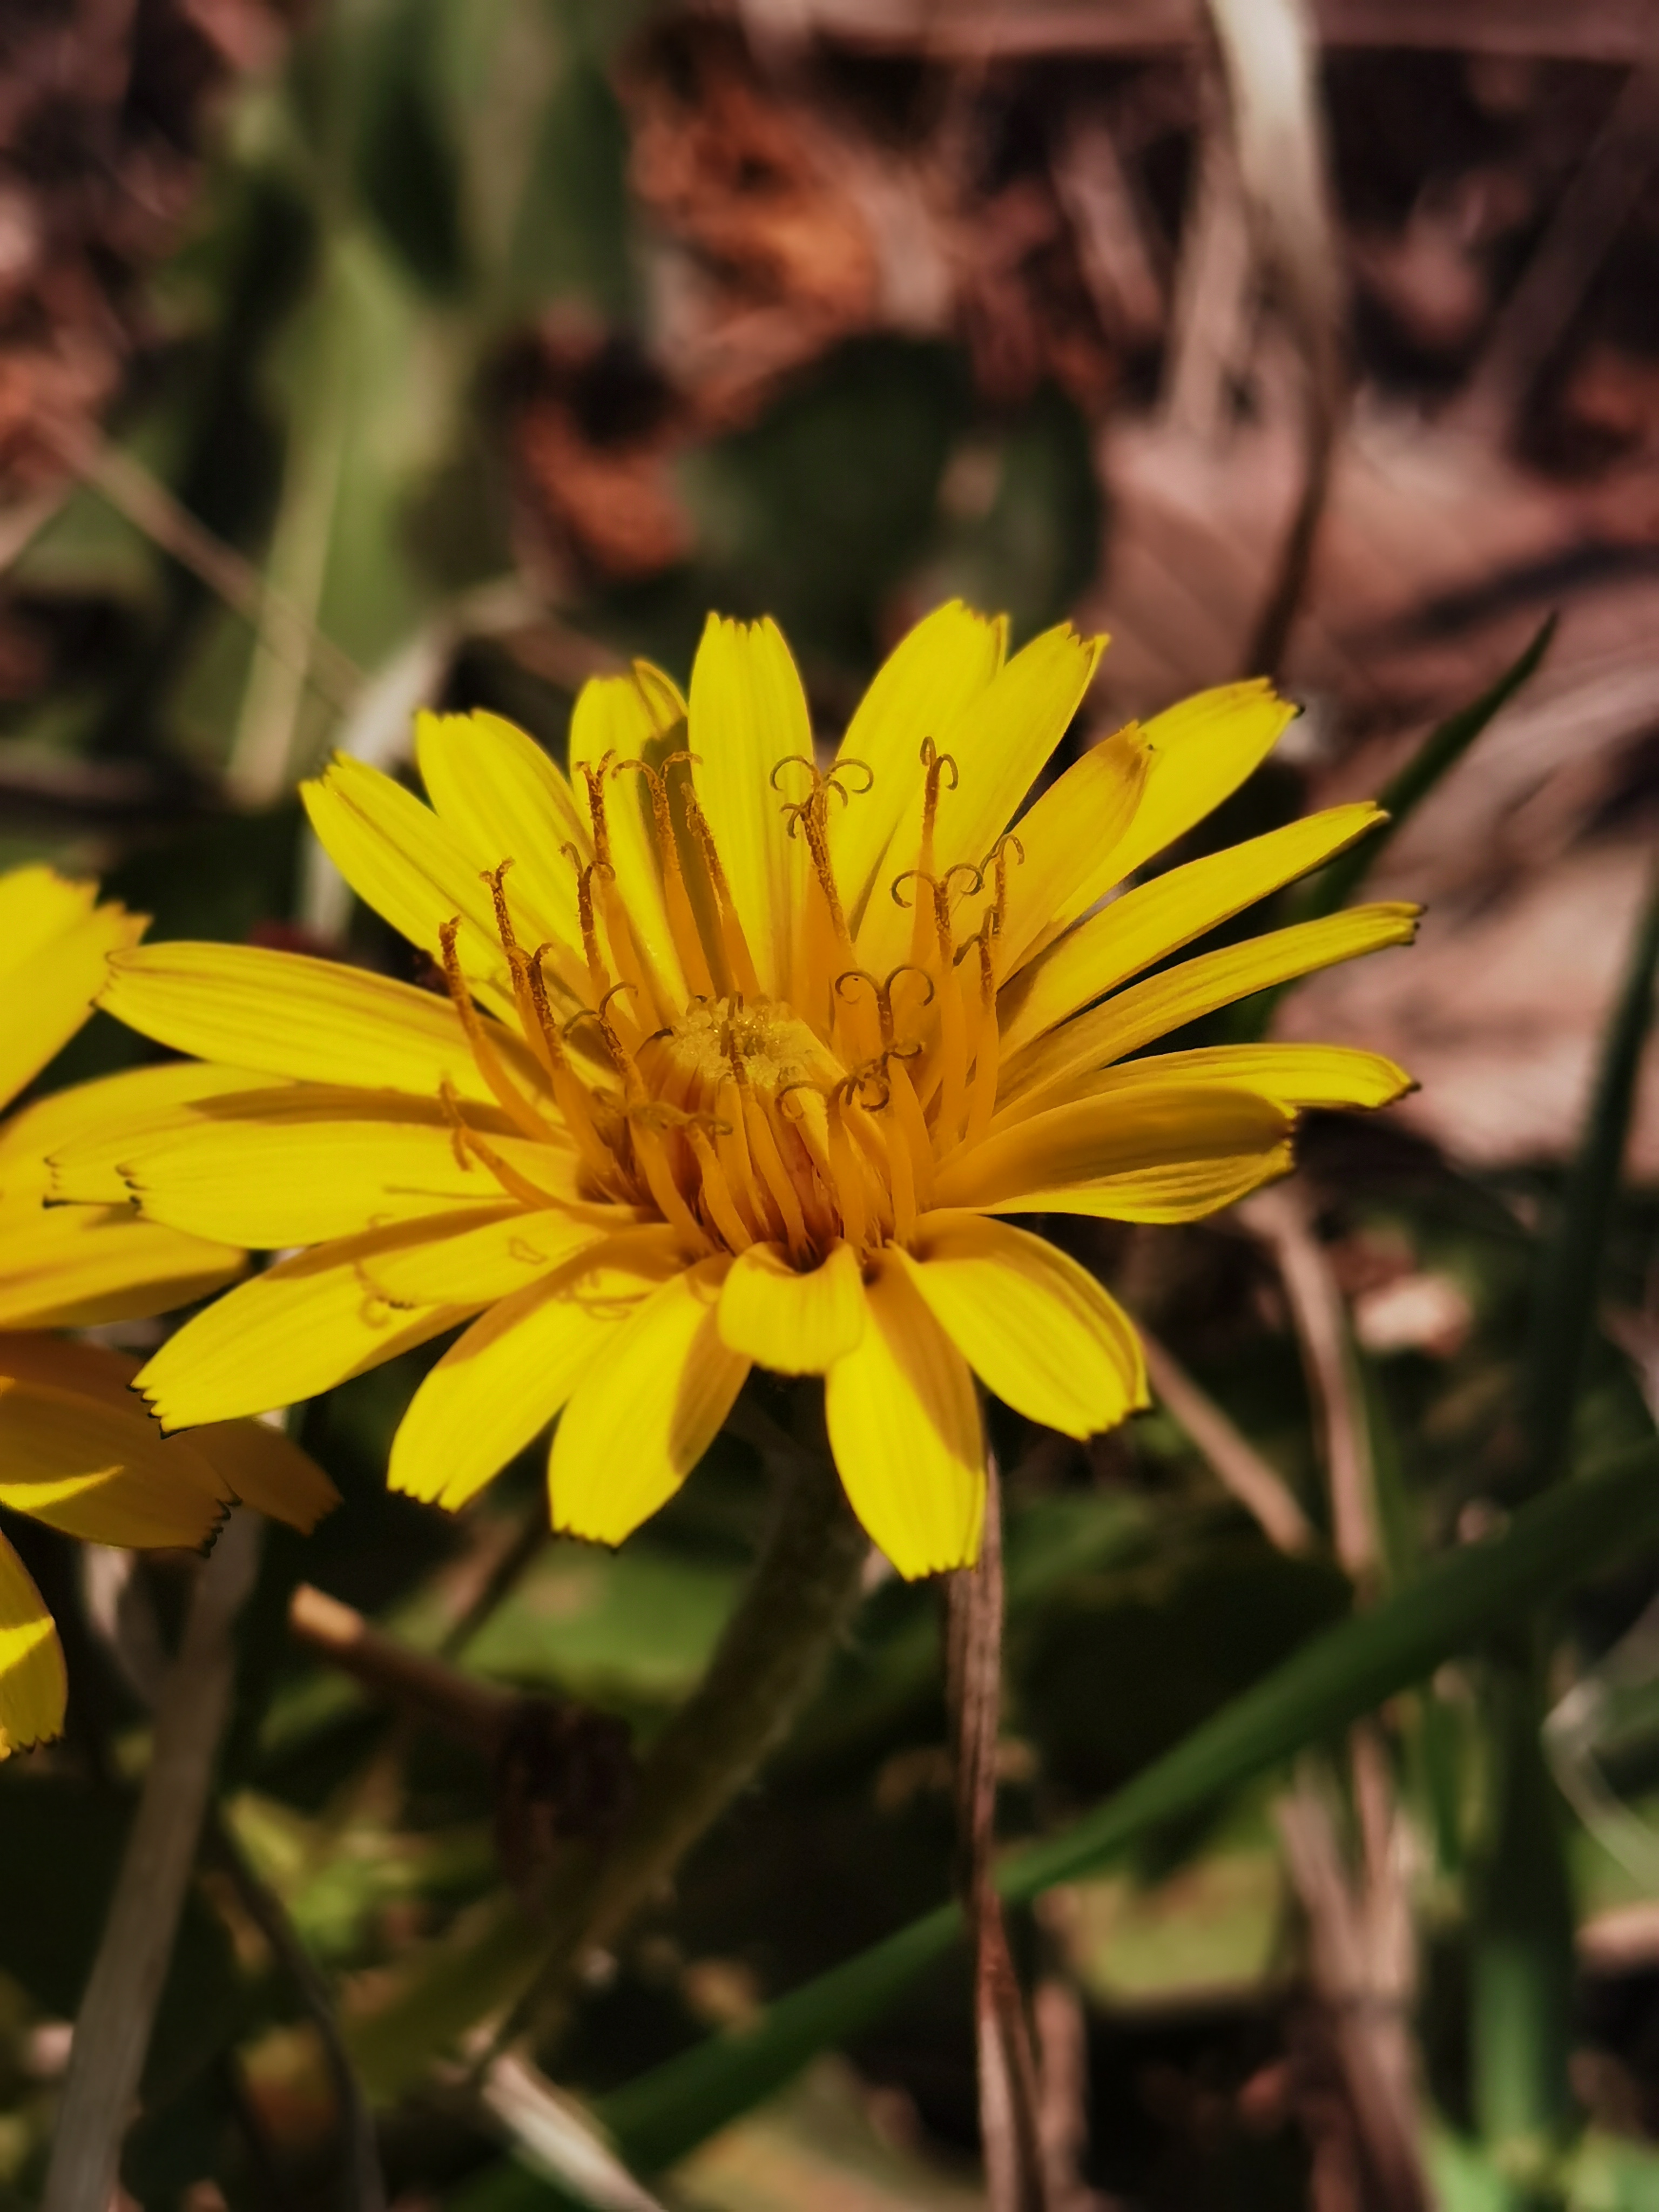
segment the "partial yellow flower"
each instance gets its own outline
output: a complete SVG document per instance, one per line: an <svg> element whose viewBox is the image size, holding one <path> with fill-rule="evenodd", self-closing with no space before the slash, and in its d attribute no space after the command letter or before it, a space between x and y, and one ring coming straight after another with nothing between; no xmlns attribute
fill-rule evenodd
<svg viewBox="0 0 1659 2212"><path fill-rule="evenodd" d="M200 1068L175 1066L146 1069L53 1094L0 1124L0 1328L81 1326L154 1315L201 1297L245 1272L244 1251L137 1218L123 1191L110 1204L47 1206L46 1154L87 1128L118 1115L125 1119L198 1093L205 1076ZM82 1026L106 979L108 956L137 946L146 923L115 903L99 904L94 884L67 880L46 866L30 865L0 876L0 1109L3 1109Z"/></svg>
<svg viewBox="0 0 1659 2212"><path fill-rule="evenodd" d="M587 684L574 706L568 781L521 732L489 714L420 718L418 761L431 805L346 757L305 793L317 835L356 891L441 968L448 996L280 952L178 944L117 954L105 1005L149 1036L282 1080L262 1097L228 1091L65 1146L55 1164L63 1194L112 1202L128 1193L157 1224L262 1248L306 1247L192 1319L139 1377L169 1429L295 1401L467 1322L414 1396L392 1450L395 1487L459 1507L556 1417L549 1474L555 1527L614 1544L670 1498L719 1430L751 1367L824 1376L828 1434L851 1502L874 1540L907 1577L971 1561L983 1516L983 1435L973 1376L1021 1413L1081 1437L1146 1402L1142 1357L1130 1322L1085 1268L1005 1215L1066 1212L1154 1223L1197 1218L1286 1170L1298 1108L1382 1105L1408 1085L1392 1062L1336 1047L1223 1047L1142 1057L1157 1038L1246 994L1412 936L1415 908L1372 905L1158 969L1171 953L1347 846L1381 817L1370 805L1340 806L1101 902L1256 767L1293 712L1261 682L1212 690L1087 752L1006 830L1079 705L1100 647L1061 626L1006 658L1005 626L951 603L913 629L875 678L827 773L818 769L800 679L775 626L709 619L686 699L653 666Z"/></svg>
<svg viewBox="0 0 1659 2212"><path fill-rule="evenodd" d="M46 1097L0 1127L0 1504L76 1537L125 1547L198 1547L212 1533L233 1497L306 1528L337 1500L326 1477L277 1431L241 1420L169 1443L129 1387L139 1363L109 1351L36 1333L56 1325L146 1316L217 1288L244 1271L244 1251L139 1218L123 1193L110 1203L47 1205L46 1151L115 1115L128 1121L229 1079L197 1066L176 1066L110 1079ZM88 1018L111 951L135 947L145 924L115 904L97 904L95 888L33 866L0 877L0 988L6 1012L0 1042L0 1107L36 1075ZM15 1549L0 1535L0 1757L58 1734L66 1693L63 1656L49 1611Z"/></svg>

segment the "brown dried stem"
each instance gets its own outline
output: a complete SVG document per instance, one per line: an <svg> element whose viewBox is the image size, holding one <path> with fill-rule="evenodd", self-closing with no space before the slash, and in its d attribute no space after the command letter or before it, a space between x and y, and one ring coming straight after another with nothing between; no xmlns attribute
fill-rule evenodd
<svg viewBox="0 0 1659 2212"><path fill-rule="evenodd" d="M1136 1325L1146 1354L1149 1377L1157 1400L1200 1452L1224 1487L1254 1516L1271 1542L1292 1555L1310 1551L1316 1542L1316 1532L1286 1483L1158 1340L1138 1320Z"/></svg>
<svg viewBox="0 0 1659 2212"><path fill-rule="evenodd" d="M252 1512L236 1511L226 1524L196 1583L180 1644L158 1700L151 1758L94 1966L79 2008L41 2212L107 2212L115 2194L120 2148L135 2099L196 1853L219 1742L229 1708L234 1672L234 1623L257 1574L262 1524Z"/></svg>
<svg viewBox="0 0 1659 2212"><path fill-rule="evenodd" d="M1004 1595L1001 1552L1000 1482L994 1457L988 1453L984 1530L978 1564L951 1574L946 1583L946 1682L958 1851L957 1886L969 1924L975 1953L975 2002L981 2143L990 2212L1046 2212L1048 2187L1036 2063L994 1877L994 1860Z"/></svg>

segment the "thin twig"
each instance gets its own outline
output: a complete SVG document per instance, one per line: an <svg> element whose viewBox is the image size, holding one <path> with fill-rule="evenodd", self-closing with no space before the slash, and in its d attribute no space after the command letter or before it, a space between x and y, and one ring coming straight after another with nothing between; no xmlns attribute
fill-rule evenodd
<svg viewBox="0 0 1659 2212"><path fill-rule="evenodd" d="M1229 85L1240 173L1262 260L1274 274L1304 362L1304 469L1299 499L1249 650L1246 672L1277 675L1307 583L1316 534L1326 503L1345 392L1342 336L1343 289L1318 79L1318 35L1306 0L1208 0Z"/></svg>
<svg viewBox="0 0 1659 2212"><path fill-rule="evenodd" d="M478 1589L445 1634L438 1655L447 1660L457 1660L495 1613L549 1542L550 1534L546 1500L538 1495L531 1502L520 1525L498 1558L491 1564Z"/></svg>
<svg viewBox="0 0 1659 2212"><path fill-rule="evenodd" d="M234 1673L234 1621L257 1575L262 1525L258 1515L234 1511L196 1582L181 1642L157 1706L152 1754L97 1955L79 2008L41 2212L107 2212L115 2191L121 2144L135 2098L196 1852L219 1741L228 1711Z"/></svg>
<svg viewBox="0 0 1659 2212"><path fill-rule="evenodd" d="M317 1656L374 1692L415 1711L460 1741L477 1747L487 1759L498 1752L518 1700L511 1693L468 1675L445 1660L416 1650L381 1632L356 1610L304 1583L296 1586L289 1602L289 1632Z"/></svg>
<svg viewBox="0 0 1659 2212"><path fill-rule="evenodd" d="M386 2196L373 2118L341 2037L331 1995L321 1974L296 1932L280 1899L258 1878L228 1825L216 1814L211 1818L210 1831L215 1854L236 1891L237 1897L298 1993L322 2043L339 2104L343 2151L342 2200L346 2212L383 2212Z"/></svg>
<svg viewBox="0 0 1659 2212"><path fill-rule="evenodd" d="M202 581L247 623L270 652L304 674L323 697L341 713L349 709L361 687L362 675L349 658L262 576L255 567L193 517L162 483L130 455L88 434L62 431L55 439L61 459L118 513Z"/></svg>
<svg viewBox="0 0 1659 2212"><path fill-rule="evenodd" d="M0 574L12 567L63 506L69 488L59 482L42 489L0 510Z"/></svg>
<svg viewBox="0 0 1659 2212"><path fill-rule="evenodd" d="M1365 1720L1349 1731L1349 1775L1359 1844L1358 1871L1349 1875L1324 1796L1308 1774L1279 1807L1279 1825L1290 1875L1308 1919L1311 1971L1360 2136L1386 2203L1404 2212L1419 2212L1430 2203L1407 2008L1416 1972L1411 1906L1402 1861L1402 1827L1385 1744L1376 1723ZM1342 1294L1300 1185L1291 1182L1258 1194L1240 1210L1248 1227L1269 1247L1278 1265L1318 1414L1336 1549L1363 1604L1375 1593L1382 1549L1370 1440Z"/></svg>
<svg viewBox="0 0 1659 2212"><path fill-rule="evenodd" d="M660 2202L629 2174L586 2113L519 2053L503 2052L492 2061L477 2085L477 2102L531 2160L550 2173L593 2212L665 2212Z"/></svg>
<svg viewBox="0 0 1659 2212"><path fill-rule="evenodd" d="M1457 421L1471 429L1501 435L1511 433L1540 377L1555 354L1625 219L1638 199L1659 154L1659 59L1653 58L1655 32L1648 31L1649 60L1632 70L1601 131L1559 203L1520 280L1494 319L1480 362L1453 410Z"/></svg>
<svg viewBox="0 0 1659 2212"><path fill-rule="evenodd" d="M1377 1881L1370 1866L1363 1887L1357 1891L1345 1866L1329 1804L1312 1778L1306 1777L1276 1808L1278 1826L1291 1876L1306 1916L1310 1936L1311 1972L1361 2137L1376 2175L1379 2200L1395 2212L1425 2212L1431 2200L1422 2160L1407 2009L1412 1982L1412 1942L1408 1905L1401 1883Z"/></svg>
<svg viewBox="0 0 1659 2212"><path fill-rule="evenodd" d="M1138 1320L1136 1325L1146 1354L1148 1374L1156 1398L1200 1452L1224 1487L1255 1518L1270 1541L1286 1553L1306 1553L1316 1545L1316 1531L1285 1481L1158 1339Z"/></svg>
<svg viewBox="0 0 1659 2212"><path fill-rule="evenodd" d="M1235 147L1223 112L1219 88L1207 83L1191 208L1185 220L1170 311L1161 410L1164 428L1206 447L1215 445L1226 419L1232 385L1245 350L1247 313L1254 283L1250 244Z"/></svg>
<svg viewBox="0 0 1659 2212"><path fill-rule="evenodd" d="M1073 1980L1050 1973L1036 1985L1032 2007L1037 2048L1040 2095L1039 2122L1050 2212L1116 2212L1112 2200L1089 2186L1081 2167L1089 2147L1088 2117L1089 2065L1087 2018L1083 2001Z"/></svg>
<svg viewBox="0 0 1659 2212"><path fill-rule="evenodd" d="M984 1528L977 1564L951 1574L945 1582L946 1680L958 1857L957 1884L969 1924L975 1956L975 2003L981 2148L990 2212L1046 2212L1048 2184L1035 2057L994 1876L994 1838L1004 1596L1001 1553L1000 1482L994 1456L988 1453Z"/></svg>
<svg viewBox="0 0 1659 2212"><path fill-rule="evenodd" d="M1330 1488L1333 1534L1339 1560L1355 1582L1365 1583L1376 1571L1379 1554L1375 1521L1375 1489L1367 1425L1363 1416L1343 1300L1326 1255L1313 1231L1305 1195L1293 1182L1259 1192L1238 1209L1245 1225L1269 1248L1278 1266L1318 1417L1320 1441Z"/></svg>

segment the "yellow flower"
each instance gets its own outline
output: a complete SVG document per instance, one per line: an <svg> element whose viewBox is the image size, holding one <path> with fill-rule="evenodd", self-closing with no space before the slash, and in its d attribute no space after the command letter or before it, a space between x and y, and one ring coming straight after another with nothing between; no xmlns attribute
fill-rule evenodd
<svg viewBox="0 0 1659 2212"><path fill-rule="evenodd" d="M346 757L305 793L317 835L353 887L442 970L448 996L277 951L177 944L118 954L106 1006L161 1042L283 1079L264 1095L199 1098L140 1129L100 1131L58 1157L65 1195L136 1200L156 1223L262 1248L306 1247L192 1319L139 1378L169 1429L299 1399L467 1322L414 1396L394 1443L389 1478L399 1490L459 1507L557 1414L549 1473L555 1527L616 1543L668 1499L719 1430L751 1367L824 1376L828 1435L849 1498L871 1535L908 1577L975 1557L985 1489L975 1375L1021 1413L1081 1437L1146 1402L1142 1359L1129 1322L1082 1267L1004 1215L1066 1212L1157 1223L1198 1218L1285 1170L1298 1107L1382 1105L1407 1085L1391 1062L1344 1048L1233 1046L1137 1058L1154 1039L1247 994L1412 935L1414 908L1373 905L1151 972L1174 951L1343 848L1380 817L1370 805L1345 805L1172 871L1103 907L1104 895L1206 813L1258 764L1293 711L1259 682L1212 691L1088 751L1003 834L1084 696L1099 647L1060 627L1005 659L1005 627L952 603L917 626L875 677L827 774L817 769L801 683L776 627L710 618L685 700L656 668L588 684L574 706L568 781L527 737L490 714L420 719L417 755L431 805Z"/></svg>
<svg viewBox="0 0 1659 2212"><path fill-rule="evenodd" d="M233 1496L307 1528L336 1500L331 1485L278 1431L246 1421L205 1430L185 1442L167 1443L128 1387L139 1363L110 1351L35 1333L58 1325L146 1316L218 1287L244 1270L244 1252L137 1218L124 1197L114 1203L46 1205L46 1151L113 1115L127 1119L198 1094L224 1079L201 1068L173 1066L110 1079L46 1097L0 1127L0 1504L74 1536L125 1547L198 1547L211 1534ZM111 952L136 946L145 924L115 904L97 905L95 888L32 866L0 877L0 987L6 1018L0 1040L0 1107L40 1072L88 1017ZM62 1653L48 1608L13 1547L0 1535L0 1757L58 1733L66 1688Z"/></svg>

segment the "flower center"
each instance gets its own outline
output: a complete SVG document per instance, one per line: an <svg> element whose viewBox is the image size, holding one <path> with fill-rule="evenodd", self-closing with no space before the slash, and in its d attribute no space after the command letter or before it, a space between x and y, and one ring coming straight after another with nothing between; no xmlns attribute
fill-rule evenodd
<svg viewBox="0 0 1659 2212"><path fill-rule="evenodd" d="M883 978L860 966L836 880L827 825L830 793L848 801L847 763L826 778L806 759L777 764L811 780L805 798L783 803L789 836L802 836L811 860L796 973L799 1006L763 994L712 833L690 779L690 756L583 765L592 827L591 857L571 845L582 962L549 944L528 952L518 940L508 892L509 860L487 874L522 1032L545 1077L547 1096L535 1096L509 1069L500 1030L476 1010L456 952L457 921L441 933L448 988L482 1073L518 1131L535 1140L574 1146L595 1204L643 1207L674 1224L693 1251L781 1243L798 1267L815 1266L842 1237L860 1249L908 1237L930 1200L936 1159L985 1133L994 1105L997 1071L995 943L1006 901L1006 847L985 863L935 872L933 842L942 788L956 788L955 762L924 743L924 806L915 863L890 879L893 901L914 912L909 957ZM621 891L606 811L607 784L626 770L641 775L648 790L663 903L690 999L671 999ZM458 1147L527 1205L560 1203L465 1123L459 1101L446 1094ZM984 893L994 863L994 892L974 934L953 942L953 906Z"/></svg>

